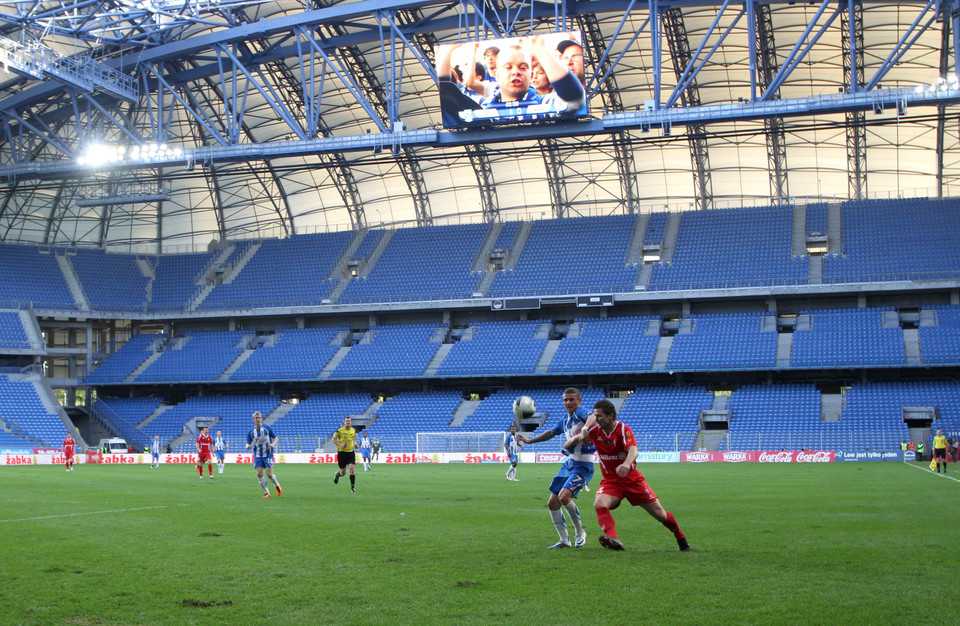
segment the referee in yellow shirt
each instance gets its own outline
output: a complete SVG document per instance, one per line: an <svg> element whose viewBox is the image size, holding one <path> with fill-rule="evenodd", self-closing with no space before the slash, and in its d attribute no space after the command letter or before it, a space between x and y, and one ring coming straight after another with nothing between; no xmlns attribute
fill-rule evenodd
<svg viewBox="0 0 960 626"><path fill-rule="evenodd" d="M334 484L338 484L340 477L344 475L349 467L351 488L351 492L355 492L355 449L356 431L352 426L352 420L349 416L344 419L343 425L334 434L332 438L337 448L338 452L337 456L339 469L335 475Z"/></svg>
<svg viewBox="0 0 960 626"><path fill-rule="evenodd" d="M937 434L933 439L933 453L938 474L941 470L941 466L942 464L943 474L947 473L947 459L946 455L947 443L947 438L942 434L942 430L938 429Z"/></svg>

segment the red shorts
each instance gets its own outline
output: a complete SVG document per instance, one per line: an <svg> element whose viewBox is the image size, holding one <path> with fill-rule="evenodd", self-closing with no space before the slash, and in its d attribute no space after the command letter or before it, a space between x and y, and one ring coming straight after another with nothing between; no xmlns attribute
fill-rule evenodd
<svg viewBox="0 0 960 626"><path fill-rule="evenodd" d="M649 486L642 477L629 477L623 478L617 477L615 478L603 478L599 488L596 493L598 495L603 494L615 497L621 500L626 499L631 505L635 506L646 503L651 503L657 500L656 494Z"/></svg>
<svg viewBox="0 0 960 626"><path fill-rule="evenodd" d="M74 453L72 452L65 452L64 455L67 460L72 460L74 457Z"/></svg>
<svg viewBox="0 0 960 626"><path fill-rule="evenodd" d="M198 455L198 464L208 463L212 463L210 454L200 454L202 455Z"/></svg>

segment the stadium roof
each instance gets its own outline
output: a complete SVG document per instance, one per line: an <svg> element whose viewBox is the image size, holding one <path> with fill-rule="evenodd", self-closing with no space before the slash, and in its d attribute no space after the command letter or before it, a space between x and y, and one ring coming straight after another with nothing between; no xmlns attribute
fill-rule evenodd
<svg viewBox="0 0 960 626"><path fill-rule="evenodd" d="M29 3L0 1L0 60L7 71L0 86L0 237L1 241L174 251L226 238L274 237L325 230L673 210L790 202L795 199L951 195L960 173L953 36L958 23L947 2L709 2L705 1L520 3L476 1L248 2L237 0L64 0ZM462 130L443 129L434 64L435 44L556 32L582 32L590 115L580 120ZM95 168L78 160L94 144L143 148L135 162ZM659 20L650 21L650 5L657 7Z"/></svg>

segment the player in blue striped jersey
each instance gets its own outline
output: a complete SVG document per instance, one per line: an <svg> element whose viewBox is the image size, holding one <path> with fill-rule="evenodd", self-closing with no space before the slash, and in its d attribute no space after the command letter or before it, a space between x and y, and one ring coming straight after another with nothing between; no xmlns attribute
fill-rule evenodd
<svg viewBox="0 0 960 626"><path fill-rule="evenodd" d="M248 434L246 448L252 451L254 464L257 472L259 482L264 492L264 498L271 497L264 474L266 469L266 476L274 483L277 495L282 496L282 489L273 471L274 460L273 455L279 438L269 426L264 426L262 414L258 411L252 415L254 426Z"/></svg>
<svg viewBox="0 0 960 626"><path fill-rule="evenodd" d="M583 547L586 543L586 533L582 525L579 509L574 500L579 492L593 477L595 448L591 442L577 444L572 450L562 449L562 453L566 457L549 488L551 494L548 500L548 509L561 541L549 548ZM563 402L566 413L558 422L554 428L529 439L521 433L517 438L525 444L546 441L561 433L565 434L565 441L579 435L588 417L588 412L581 407L582 398L578 389L570 387L563 391ZM571 544L563 511L565 508L575 527L576 533L573 544Z"/></svg>
<svg viewBox="0 0 960 626"><path fill-rule="evenodd" d="M516 431L516 425L511 425L509 431L505 437L504 446L511 466L505 474L507 479L513 481L519 481L516 477L516 472L518 461L518 454L522 446L517 438Z"/></svg>
<svg viewBox="0 0 960 626"><path fill-rule="evenodd" d="M218 470L219 475L223 473L225 465L225 451L228 447L228 444L222 439L222 431L218 429L214 445L214 453L217 460Z"/></svg>

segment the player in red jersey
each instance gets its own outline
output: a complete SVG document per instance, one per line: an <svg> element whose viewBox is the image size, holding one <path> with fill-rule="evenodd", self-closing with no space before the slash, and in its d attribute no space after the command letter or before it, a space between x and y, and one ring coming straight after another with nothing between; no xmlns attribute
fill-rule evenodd
<svg viewBox="0 0 960 626"><path fill-rule="evenodd" d="M212 470L212 452L213 440L209 433L209 427L205 426L201 428L201 433L196 440L196 446L198 458L198 462L197 469L202 480L203 476L203 463L206 461L210 479L214 478Z"/></svg>
<svg viewBox="0 0 960 626"><path fill-rule="evenodd" d="M76 446L76 442L69 432L63 442L63 452L65 459L66 471L73 471L74 458Z"/></svg>
<svg viewBox="0 0 960 626"><path fill-rule="evenodd" d="M611 510L616 509L624 498L634 506L640 506L673 533L681 551L689 551L689 543L672 514L664 509L653 490L646 482L643 474L636 469L636 459L639 453L634 435L630 427L617 420L615 407L609 400L603 399L594 404L595 419L589 418L580 435L566 445L574 445L577 440L590 439L596 447L603 478L595 496L594 504L600 527L606 535L598 538L602 546L615 550L624 550L623 544L618 538Z"/></svg>

